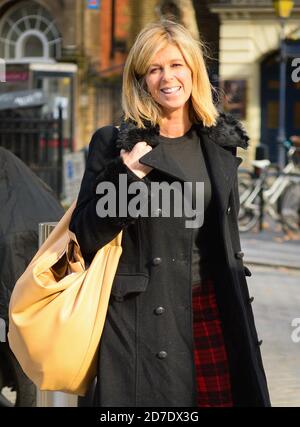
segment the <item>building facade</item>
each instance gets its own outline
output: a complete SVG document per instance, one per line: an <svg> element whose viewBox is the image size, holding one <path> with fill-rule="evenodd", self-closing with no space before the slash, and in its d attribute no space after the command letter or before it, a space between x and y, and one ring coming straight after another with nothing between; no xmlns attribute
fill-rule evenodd
<svg viewBox="0 0 300 427"><path fill-rule="evenodd" d="M62 105L64 110L64 133L72 148L78 148L86 143L86 134L90 132L93 124L90 118L94 116L93 105L89 100L93 94L89 84L90 77L98 66L100 33L99 20L100 10L87 8L87 2L80 0L54 0L50 2L43 0L0 0L0 57L4 59L6 64L6 82L1 84L0 93L9 93L32 89L40 89L44 91L48 99L47 105L44 106L45 112L52 112L56 114L58 104Z"/></svg>
<svg viewBox="0 0 300 427"><path fill-rule="evenodd" d="M103 0L99 1L73 0L0 0L0 57L6 61L6 83L0 84L0 93L11 93L26 90L42 89L48 100L47 104L43 107L44 111L56 113L58 105L62 105L64 112L64 135L68 139L70 148L77 150L87 145L95 129L110 123L117 124L122 114L120 98L121 92L122 73L127 54L138 32L148 23L163 17L174 19L186 26L196 38L201 35L208 45L211 58L209 68L212 81L217 83L218 78L219 26L219 15L210 11L207 0Z"/></svg>
<svg viewBox="0 0 300 427"><path fill-rule="evenodd" d="M279 65L280 25L276 17L271 0L212 0L209 5L211 12L219 15L220 25L220 66L219 70L221 86L227 95L227 104L228 110L233 112L244 122L251 138L251 146L248 154L250 159L255 157L255 148L260 142L267 146L270 159L276 162L278 150L277 137L279 118ZM286 81L286 131L288 137L294 134L300 134L300 83L292 80L293 66L292 67L292 57L288 59ZM286 24L286 37L294 46L300 58L300 1L296 0L293 11Z"/></svg>

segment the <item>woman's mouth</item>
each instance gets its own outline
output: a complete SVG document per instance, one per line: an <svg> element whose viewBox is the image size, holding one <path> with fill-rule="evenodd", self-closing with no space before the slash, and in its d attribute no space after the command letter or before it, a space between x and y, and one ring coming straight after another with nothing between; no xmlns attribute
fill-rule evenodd
<svg viewBox="0 0 300 427"><path fill-rule="evenodd" d="M181 86L176 86L172 87L164 88L160 89L160 91L167 95L170 95L178 92L181 88Z"/></svg>

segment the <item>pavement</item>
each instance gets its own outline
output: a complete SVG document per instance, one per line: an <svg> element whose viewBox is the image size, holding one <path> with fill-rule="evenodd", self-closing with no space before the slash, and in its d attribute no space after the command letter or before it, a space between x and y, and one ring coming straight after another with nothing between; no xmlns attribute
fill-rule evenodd
<svg viewBox="0 0 300 427"><path fill-rule="evenodd" d="M256 231L249 233L241 233L241 246L244 253L244 259L245 265L251 265L252 276L247 278L250 295L254 297L253 308L259 339L263 340L261 350L268 383L272 407L300 407L300 366L299 362L300 346L300 234L284 234L279 227L273 224L266 223L262 232Z"/></svg>
<svg viewBox="0 0 300 427"><path fill-rule="evenodd" d="M279 229L269 226L261 232L240 233L242 250L244 253L244 262L247 264L276 267L284 267L284 268L300 270L300 232L298 235L292 234L286 235Z"/></svg>
<svg viewBox="0 0 300 427"><path fill-rule="evenodd" d="M286 270L270 267L256 265L251 267L252 277L247 277L250 295L254 297L252 305L259 339L263 340L261 347L262 356L268 384L272 406L277 407L300 407L300 366L299 362L300 348L300 287L300 270Z"/></svg>

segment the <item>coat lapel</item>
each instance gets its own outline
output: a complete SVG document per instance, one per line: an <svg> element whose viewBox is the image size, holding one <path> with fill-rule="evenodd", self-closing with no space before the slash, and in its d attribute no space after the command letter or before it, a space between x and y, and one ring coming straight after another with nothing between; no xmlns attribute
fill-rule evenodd
<svg viewBox="0 0 300 427"><path fill-rule="evenodd" d="M237 172L238 167L242 161L241 157L237 157L223 147L217 144L204 132L200 130L202 145L208 168L212 184L213 189L216 195L216 199L222 212L227 208L228 200Z"/></svg>
<svg viewBox="0 0 300 427"><path fill-rule="evenodd" d="M162 143L153 148L150 152L143 156L139 159L140 163L151 167L169 175L174 178L184 181L188 180L180 164L174 162L167 153L166 146Z"/></svg>
<svg viewBox="0 0 300 427"><path fill-rule="evenodd" d="M205 132L203 132L199 128L198 133L202 142L202 146L213 189L222 212L227 208L229 195L231 191L238 167L242 160L241 158L235 156L224 148L220 146ZM167 153L163 144L159 144L153 148L150 152L140 158L141 163L151 167L182 181L187 181L188 179L179 164L174 162L169 158Z"/></svg>
<svg viewBox="0 0 300 427"><path fill-rule="evenodd" d="M202 146L213 188L219 208L223 211L227 209L228 201L229 196L236 177L238 167L243 160L229 151L239 146L246 149L247 148L249 139L241 124L231 116L221 112L216 126L209 128L197 124L197 131L202 143ZM149 127L145 129L138 129L134 124L129 122L121 125L119 136L117 143L117 148L123 148L130 151L136 143L140 141L145 141L152 146L152 150L148 153L140 158L140 162L153 168L169 175L176 179L184 181L188 180L180 164L174 162L169 158L165 145L158 140L159 131L158 127Z"/></svg>

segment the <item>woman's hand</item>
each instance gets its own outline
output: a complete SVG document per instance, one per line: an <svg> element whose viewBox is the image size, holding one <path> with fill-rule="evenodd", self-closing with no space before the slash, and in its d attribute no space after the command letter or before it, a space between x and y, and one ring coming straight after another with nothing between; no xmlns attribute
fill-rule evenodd
<svg viewBox="0 0 300 427"><path fill-rule="evenodd" d="M136 143L131 151L129 152L121 148L120 155L122 158L125 165L135 174L141 179L145 177L153 168L142 164L139 161L140 158L152 150L152 147L144 141Z"/></svg>

